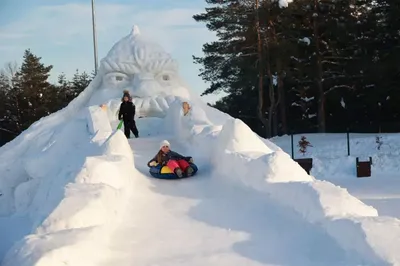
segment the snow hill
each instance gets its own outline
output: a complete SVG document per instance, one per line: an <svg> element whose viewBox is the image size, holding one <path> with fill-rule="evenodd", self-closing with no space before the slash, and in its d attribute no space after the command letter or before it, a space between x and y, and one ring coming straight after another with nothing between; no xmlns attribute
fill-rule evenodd
<svg viewBox="0 0 400 266"><path fill-rule="evenodd" d="M180 78L177 62L159 46L146 39L135 26L131 33L116 43L102 61L98 74L89 87L64 109L38 121L17 138L0 149L0 240L0 252L1 266L122 265L199 265L379 265L400 265L400 222L396 218L379 216L377 209L364 203L333 183L311 177L278 146L257 136L244 123L208 106L192 93ZM150 177L145 163L157 152L159 142L167 138L175 151L193 156L200 170L194 178L174 181L157 180ZM121 131L116 131L116 115L123 89L130 89L138 110L137 122L141 138L127 140ZM182 101L188 101L192 110L183 116Z"/></svg>

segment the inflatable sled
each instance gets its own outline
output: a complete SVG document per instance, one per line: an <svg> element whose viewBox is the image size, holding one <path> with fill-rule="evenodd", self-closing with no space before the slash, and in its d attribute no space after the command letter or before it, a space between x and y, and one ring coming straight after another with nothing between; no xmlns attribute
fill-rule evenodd
<svg viewBox="0 0 400 266"><path fill-rule="evenodd" d="M151 166L149 171L152 177L153 176L154 178L163 179L176 179L189 178L184 173L182 178L180 178L172 171L171 171L169 167L165 166L158 165L156 166ZM197 172L198 171L198 167L193 163L189 163L189 164L193 169L194 170L191 176L190 177L194 176Z"/></svg>

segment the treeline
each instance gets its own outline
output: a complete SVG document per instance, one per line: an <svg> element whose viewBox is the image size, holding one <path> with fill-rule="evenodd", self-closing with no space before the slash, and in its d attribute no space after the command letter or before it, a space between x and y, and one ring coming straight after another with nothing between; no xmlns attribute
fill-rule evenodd
<svg viewBox="0 0 400 266"><path fill-rule="evenodd" d="M400 0L295 0L287 5L281 6L286 1L256 0L205 0L209 6L204 13L195 15L194 19L198 22L205 23L208 29L216 33L218 40L203 45L204 57L194 57L194 61L202 66L200 77L212 84L202 95L223 92L229 94L214 105L219 109L241 119L262 136L267 137L293 132L343 132L349 127L353 132L400 131Z"/></svg>
<svg viewBox="0 0 400 266"><path fill-rule="evenodd" d="M21 66L13 63L8 63L0 73L0 146L13 139L32 124L41 118L59 110L66 106L73 99L88 86L93 78L93 74L89 75L85 72L79 73L78 69L70 81L64 74L60 75L56 84L49 83L49 74L53 67L52 65L46 66L40 62L41 58L33 54L30 50L26 50L23 57L23 62Z"/></svg>

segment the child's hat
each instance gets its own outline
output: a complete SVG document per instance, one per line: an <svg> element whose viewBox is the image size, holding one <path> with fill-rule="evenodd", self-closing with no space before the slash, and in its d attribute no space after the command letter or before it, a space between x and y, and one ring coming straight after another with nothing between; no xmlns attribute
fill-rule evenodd
<svg viewBox="0 0 400 266"><path fill-rule="evenodd" d="M163 140L160 144L160 150L163 146L167 146L170 147L170 143L166 140Z"/></svg>

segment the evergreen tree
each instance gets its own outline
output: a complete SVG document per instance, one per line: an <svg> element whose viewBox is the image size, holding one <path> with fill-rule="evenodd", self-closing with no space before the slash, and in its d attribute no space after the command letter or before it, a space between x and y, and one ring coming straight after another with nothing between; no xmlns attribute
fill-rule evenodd
<svg viewBox="0 0 400 266"><path fill-rule="evenodd" d="M76 72L73 77L71 85L72 85L73 91L73 98L74 98L80 94L90 83L92 79L91 78L86 72L80 73L79 72L77 68Z"/></svg>
<svg viewBox="0 0 400 266"><path fill-rule="evenodd" d="M250 82L251 86L256 85L255 76L253 72L255 67L250 65L255 62L257 57L257 48L254 42L255 38L253 27L252 9L236 0L219 1L217 0L211 0L206 3L218 5L214 7L206 8L206 13L195 15L194 19L199 22L205 22L208 29L217 33L219 40L214 42L205 44L203 47L204 57L193 57L195 63L203 65L200 75L204 80L210 82L211 86L202 95L223 91L228 93L241 90L242 85L246 85Z"/></svg>
<svg viewBox="0 0 400 266"><path fill-rule="evenodd" d="M257 0L239 1L228 0L224 1L207 0L213 7L207 8L205 13L193 17L196 21L205 22L208 28L217 33L218 41L203 45L203 58L194 57L195 62L202 65L200 77L212 84L203 94L215 93L222 90L229 94L214 105L237 117L252 117L266 114L267 136L287 132L288 128L311 131L342 131L350 125L358 125L365 131L372 121L381 121L383 114L389 121L394 121L400 110L392 99L400 99L398 55L399 47L399 37L398 32L399 19L396 12L400 8L396 0L384 0L378 4L371 0L350 1L346 0L295 0L286 8L279 7L278 1ZM252 128L257 131L260 126L252 124ZM254 93L258 89L258 95Z"/></svg>
<svg viewBox="0 0 400 266"><path fill-rule="evenodd" d="M18 135L20 131L19 126L19 118L14 111L19 109L19 103L14 96L16 91L15 87L17 66L16 64L8 63L3 70L0 71L0 93L1 97L0 108L0 130L1 132L0 139L1 144L2 144Z"/></svg>
<svg viewBox="0 0 400 266"><path fill-rule="evenodd" d="M257 109L253 108L250 113L245 115L249 117L258 117L258 120L262 125L256 128L264 128L262 131L258 131L261 135L265 135L265 128L269 130L265 102L268 98L267 94L269 77L265 77L266 74L263 62L260 58L264 59L265 53L263 52L265 42L264 33L260 22L257 18L257 11L254 1L244 1L230 0L226 1L210 0L206 2L215 6L206 9L206 13L195 15L194 19L199 22L205 22L207 27L211 30L216 32L219 40L214 42L205 44L203 47L204 57L194 57L195 63L203 65L200 75L204 80L212 84L202 95L223 91L233 96L227 97L222 100L236 101L241 99L236 95L253 95L249 98ZM261 51L257 42L261 42ZM232 112L228 111L231 115L236 112L232 110ZM259 37L258 32L264 35ZM220 105L224 103L219 102Z"/></svg>
<svg viewBox="0 0 400 266"><path fill-rule="evenodd" d="M69 81L64 73L59 75L57 84L49 84L48 79L52 66L46 66L40 62L41 58L33 54L30 50L26 50L24 54L24 60L22 65L19 69L15 64L8 63L4 70L0 71L0 111L0 145L7 141L11 140L28 127L39 119L63 108L88 86L92 79L86 72L81 73L77 70L71 81Z"/></svg>
<svg viewBox="0 0 400 266"><path fill-rule="evenodd" d="M41 58L34 55L30 50L26 50L23 57L23 62L20 69L16 74L15 81L15 85L11 92L11 96L17 104L12 112L14 117L18 117L19 122L16 122L16 129L20 132L30 126L34 122L51 113L50 102L53 97L48 97L54 94L54 88L48 81L49 73L53 66L44 66L44 64L40 62Z"/></svg>
<svg viewBox="0 0 400 266"><path fill-rule="evenodd" d="M5 134L4 133L9 131L9 129L7 129L6 120L7 122L7 113L8 107L7 109L8 99L8 93L10 89L9 80L7 76L4 73L0 72L0 123L0 139L2 139L1 136Z"/></svg>

